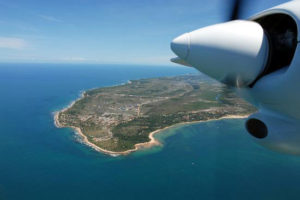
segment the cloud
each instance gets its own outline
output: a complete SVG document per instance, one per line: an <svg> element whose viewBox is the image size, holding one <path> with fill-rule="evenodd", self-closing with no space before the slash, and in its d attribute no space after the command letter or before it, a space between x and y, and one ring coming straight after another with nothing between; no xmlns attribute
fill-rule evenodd
<svg viewBox="0 0 300 200"><path fill-rule="evenodd" d="M0 48L17 49L24 49L27 45L26 41L20 38L6 37L0 37Z"/></svg>
<svg viewBox="0 0 300 200"><path fill-rule="evenodd" d="M39 17L47 21L56 22L61 22L63 21L52 16L42 15L38 15Z"/></svg>

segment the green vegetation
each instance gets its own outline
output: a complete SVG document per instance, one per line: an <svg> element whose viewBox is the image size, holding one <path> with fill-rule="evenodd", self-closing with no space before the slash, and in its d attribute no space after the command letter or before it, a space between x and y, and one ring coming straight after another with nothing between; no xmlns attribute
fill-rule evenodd
<svg viewBox="0 0 300 200"><path fill-rule="evenodd" d="M201 75L186 75L184 76L146 79L131 81L124 85L95 89L85 92L84 97L79 100L72 106L58 115L58 120L61 125L67 127L78 127L87 136L88 140L101 148L112 151L118 152L133 149L135 144L149 141L149 133L159 129L183 122L189 122L221 118L227 115L242 115L249 114L255 111L255 108L235 96L233 92L229 90L225 87L210 80L205 80Z"/></svg>

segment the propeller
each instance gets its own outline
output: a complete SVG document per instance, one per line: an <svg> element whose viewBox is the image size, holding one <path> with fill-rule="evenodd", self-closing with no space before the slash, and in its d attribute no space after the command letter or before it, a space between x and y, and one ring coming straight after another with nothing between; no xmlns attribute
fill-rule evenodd
<svg viewBox="0 0 300 200"><path fill-rule="evenodd" d="M228 20L230 21L233 20L239 19L240 17L241 12L244 1L242 0L232 0L232 3L230 15Z"/></svg>

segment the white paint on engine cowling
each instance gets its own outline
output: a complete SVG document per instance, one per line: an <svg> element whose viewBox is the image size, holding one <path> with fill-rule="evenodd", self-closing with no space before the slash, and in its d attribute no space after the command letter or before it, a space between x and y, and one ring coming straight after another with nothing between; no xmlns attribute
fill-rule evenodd
<svg viewBox="0 0 300 200"><path fill-rule="evenodd" d="M292 119L275 113L271 113L266 111L261 111L263 112L256 113L248 117L248 121L250 119L257 119L263 122L266 126L268 130L267 136L263 138L257 138L253 137L254 140L261 145L267 148L277 152L285 153L289 154L300 155L300 134L299 136L300 129L300 125L297 120Z"/></svg>

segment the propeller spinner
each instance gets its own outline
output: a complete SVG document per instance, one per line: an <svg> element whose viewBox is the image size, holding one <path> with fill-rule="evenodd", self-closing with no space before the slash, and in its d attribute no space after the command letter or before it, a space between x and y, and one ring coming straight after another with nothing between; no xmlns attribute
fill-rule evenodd
<svg viewBox="0 0 300 200"><path fill-rule="evenodd" d="M263 28L256 22L243 20L237 20L211 26L196 30L192 32L184 34L174 39L171 43L171 50L179 57L176 59L172 59L177 63L186 63L193 66L202 72L228 85L239 87L249 86L263 71L267 62L269 51L268 39L264 32Z"/></svg>

